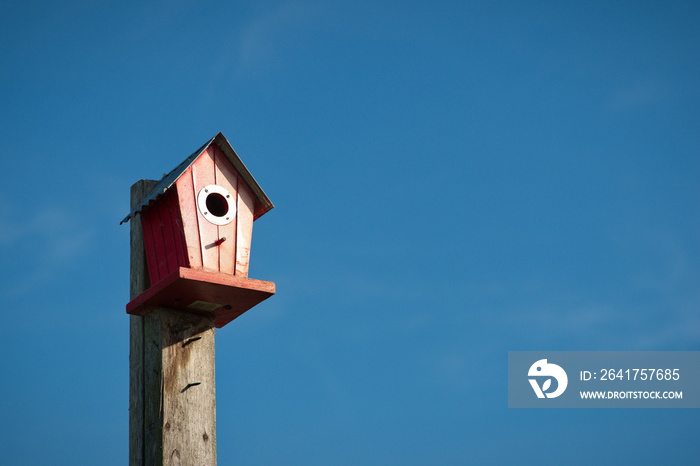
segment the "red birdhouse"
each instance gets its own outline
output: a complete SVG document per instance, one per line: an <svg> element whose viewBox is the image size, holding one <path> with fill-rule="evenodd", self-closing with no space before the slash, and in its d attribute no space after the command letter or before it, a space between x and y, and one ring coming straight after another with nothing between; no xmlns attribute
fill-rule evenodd
<svg viewBox="0 0 700 466"><path fill-rule="evenodd" d="M223 135L219 133L162 178L152 190L121 223L127 222L137 214L141 215L145 250L151 286L127 305L127 313L141 315L151 308L159 306L178 308L200 313L214 313L216 326L221 327L276 292L274 283L248 278L249 259L253 225L253 221L274 207Z"/></svg>

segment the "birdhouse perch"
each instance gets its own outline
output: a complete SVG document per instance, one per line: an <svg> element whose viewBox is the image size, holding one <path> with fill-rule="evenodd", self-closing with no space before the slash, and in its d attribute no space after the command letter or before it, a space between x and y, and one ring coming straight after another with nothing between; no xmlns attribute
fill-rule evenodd
<svg viewBox="0 0 700 466"><path fill-rule="evenodd" d="M224 136L220 133L187 158L171 172L165 175L145 197L120 223L126 223L136 215L141 215L150 287L126 305L128 314L142 315L149 309L162 306L182 309L198 313L214 313L216 327L220 328L275 293L275 283L248 278L249 260L253 222L274 207Z"/></svg>

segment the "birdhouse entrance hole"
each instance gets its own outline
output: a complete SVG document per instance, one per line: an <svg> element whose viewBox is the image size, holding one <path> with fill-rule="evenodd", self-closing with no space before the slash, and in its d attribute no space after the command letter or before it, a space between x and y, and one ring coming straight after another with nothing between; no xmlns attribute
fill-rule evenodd
<svg viewBox="0 0 700 466"><path fill-rule="evenodd" d="M232 197L228 190L218 185L207 185L199 192L197 202L198 207L205 219L214 224L221 226L230 223L235 217L236 207Z"/></svg>
<svg viewBox="0 0 700 466"><path fill-rule="evenodd" d="M224 217L228 212L228 204L225 199L221 194L216 193L212 193L206 196L206 206L211 214L218 217Z"/></svg>

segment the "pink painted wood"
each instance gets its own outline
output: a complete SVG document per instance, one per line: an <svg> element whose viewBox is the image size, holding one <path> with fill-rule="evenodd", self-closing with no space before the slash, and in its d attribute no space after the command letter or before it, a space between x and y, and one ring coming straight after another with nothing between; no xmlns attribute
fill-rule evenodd
<svg viewBox="0 0 700 466"><path fill-rule="evenodd" d="M181 267L233 275L244 278L248 276L253 223L256 207L256 197L251 188L218 146L210 145L175 182L175 186L142 211L143 227L151 283L157 282ZM200 192L206 185L217 185L227 190L233 199L228 199L235 208L234 218L227 225L217 225L207 220L197 206L197 199Z"/></svg>
<svg viewBox="0 0 700 466"><path fill-rule="evenodd" d="M184 238L188 257L191 268L198 270L203 268L201 244L199 230L199 222L191 167L190 166L176 182L176 187L178 195L182 221Z"/></svg>
<svg viewBox="0 0 700 466"><path fill-rule="evenodd" d="M214 146L215 174L216 184L229 191L231 198L228 200L237 211L237 197L238 178L237 173L227 158L218 147ZM232 221L226 225L219 226L219 238L227 238L224 242L219 245L219 271L225 273L233 275L234 271L236 244L236 229L238 213L236 212Z"/></svg>
<svg viewBox="0 0 700 466"><path fill-rule="evenodd" d="M235 276L247 277L249 268L249 260L252 236L254 204L254 196L249 186L239 177L238 204L237 215L238 219L237 226L237 236L236 259Z"/></svg>
<svg viewBox="0 0 700 466"><path fill-rule="evenodd" d="M165 194L158 203L148 207L142 213L142 225L150 282L155 283L179 267L189 267L189 262L184 252L185 250L184 238L181 231L182 225L179 209L177 194L174 190Z"/></svg>
<svg viewBox="0 0 700 466"><path fill-rule="evenodd" d="M201 212L197 208L197 216L199 227L199 232L203 270L218 271L219 267L219 249L215 244L219 238L217 226L205 219ZM193 178L194 195L196 200L198 194L205 186L215 184L214 154L211 145L191 166Z"/></svg>
<svg viewBox="0 0 700 466"><path fill-rule="evenodd" d="M170 221L173 226L173 231L176 248L177 266L191 267L187 252L187 248L184 235L184 230L179 202L179 198L176 189L171 191L171 195L169 198L169 205Z"/></svg>

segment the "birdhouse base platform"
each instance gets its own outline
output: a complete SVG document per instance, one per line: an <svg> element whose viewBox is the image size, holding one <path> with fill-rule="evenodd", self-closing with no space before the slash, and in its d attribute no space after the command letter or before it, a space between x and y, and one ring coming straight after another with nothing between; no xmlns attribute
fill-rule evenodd
<svg viewBox="0 0 700 466"><path fill-rule="evenodd" d="M126 309L128 314L143 315L150 309L157 307L169 307L201 314L215 314L215 327L220 328L269 297L275 294L275 284L271 282L239 277L221 273L203 271L180 267L150 287L127 304Z"/></svg>

